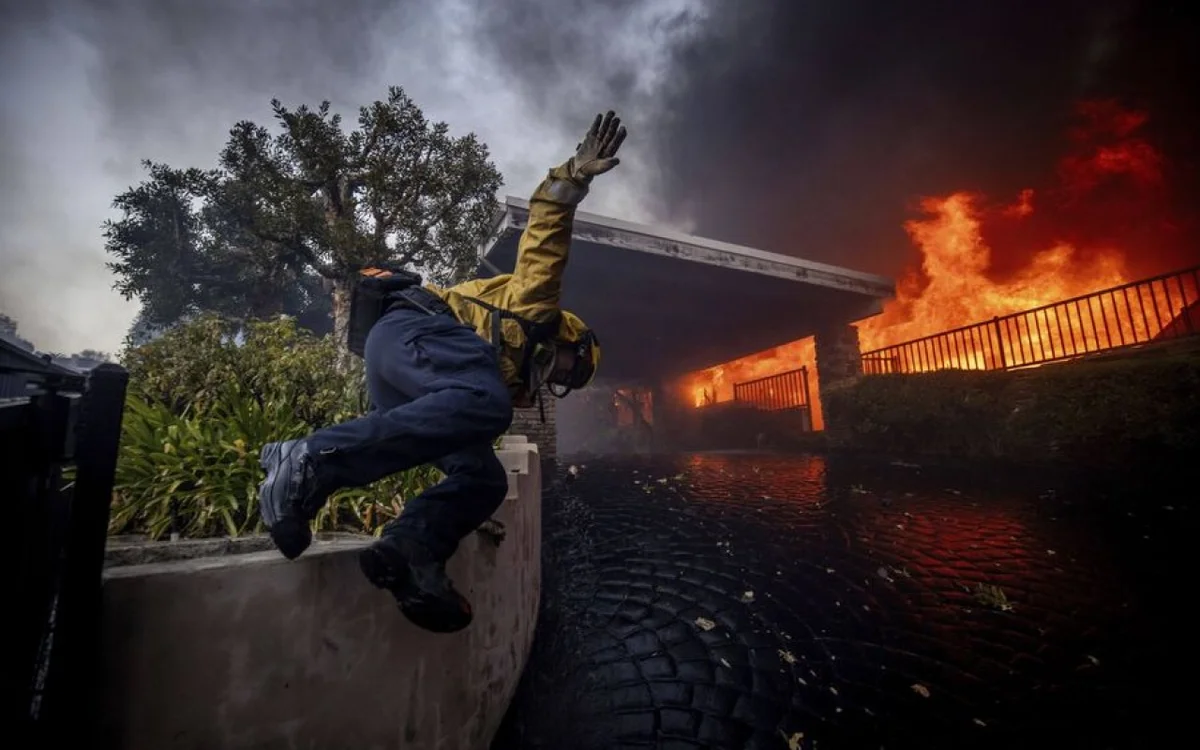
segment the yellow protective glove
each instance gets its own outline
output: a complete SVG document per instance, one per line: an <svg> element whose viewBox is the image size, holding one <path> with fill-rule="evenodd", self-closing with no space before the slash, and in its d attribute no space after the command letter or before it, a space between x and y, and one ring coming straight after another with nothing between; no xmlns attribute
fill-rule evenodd
<svg viewBox="0 0 1200 750"><path fill-rule="evenodd" d="M585 185L589 183L594 176L608 172L619 164L620 160L615 156L626 136L626 129L620 125L620 120L612 110L603 115L598 114L582 142L578 144L576 154L568 161L568 168L572 179L577 180Z"/></svg>

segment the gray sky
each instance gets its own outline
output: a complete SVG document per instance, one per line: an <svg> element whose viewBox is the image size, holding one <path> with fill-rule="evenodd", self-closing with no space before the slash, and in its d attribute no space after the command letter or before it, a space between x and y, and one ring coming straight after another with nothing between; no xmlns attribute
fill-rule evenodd
<svg viewBox="0 0 1200 750"><path fill-rule="evenodd" d="M140 159L150 159L178 166L212 166L231 126L240 118L267 122L271 97L293 104L328 99L353 122L357 107L385 95L387 85L402 85L431 118L447 121L456 133L474 131L482 137L505 177L504 193L528 194L546 168L567 157L598 108L616 107L632 129L623 168L589 196L587 209L638 220L653 219L653 170L638 142L639 122L650 118L672 48L701 17L702 3L691 0L647 0L607 4L530 2L512 4L473 0L345 0L336 4L321 0L50 0L42 5L5 3L0 10L0 269L0 308L19 321L21 334L46 351L117 350L138 307L112 291L100 229L114 195L141 179ZM529 55L544 55L538 75L516 79L488 37L548 22L550 12L563 21L561 29L524 48ZM500 6L522 11L506 17L495 14Z"/></svg>

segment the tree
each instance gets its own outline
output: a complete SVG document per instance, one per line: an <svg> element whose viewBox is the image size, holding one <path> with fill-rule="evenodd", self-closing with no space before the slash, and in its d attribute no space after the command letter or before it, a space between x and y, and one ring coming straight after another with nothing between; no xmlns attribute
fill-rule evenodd
<svg viewBox="0 0 1200 750"><path fill-rule="evenodd" d="M152 323L143 308L135 318L128 331L123 345L126 350L140 347L155 340L164 334L168 329L164 326Z"/></svg>
<svg viewBox="0 0 1200 750"><path fill-rule="evenodd" d="M475 269L477 249L491 229L501 177L474 133L452 138L445 123L431 123L399 87L391 87L387 99L360 109L357 130L347 133L328 103L287 109L278 100L271 102L280 132L246 121L236 124L213 172L179 171L151 164L149 181L116 198L124 218L106 225L109 252L121 259L110 266L119 276L118 289L128 296L141 296L149 322L159 324L178 311L176 296L191 310L217 310L235 304L259 316L270 308L314 307L322 297L331 304L334 334L344 348L348 323L350 287L359 268L386 262L415 268L437 284L463 279ZM285 305L288 294L297 298Z"/></svg>
<svg viewBox="0 0 1200 750"><path fill-rule="evenodd" d="M85 349L71 356L75 359L93 361L99 363L111 363L113 360L112 355L106 352L90 349Z"/></svg>
<svg viewBox="0 0 1200 750"><path fill-rule="evenodd" d="M113 206L123 212L121 220L105 222L106 251L120 259L106 265L119 276L115 287L127 298L140 296L145 318L160 324L173 323L199 307L205 307L212 302L206 299L216 260L206 257L202 225L195 205L217 179L217 175L195 169L175 170L165 165L144 161L143 165L150 174L150 178L116 197Z"/></svg>
<svg viewBox="0 0 1200 750"><path fill-rule="evenodd" d="M5 313L0 312L0 335L10 342L27 351L35 351L35 346L30 342L19 335L17 321Z"/></svg>
<svg viewBox="0 0 1200 750"><path fill-rule="evenodd" d="M285 264L263 264L263 257L229 227L230 222L210 200L224 178L219 171L180 170L146 160L149 179L117 196L113 205L122 211L122 219L105 223L106 250L118 259L107 266L119 276L115 287L127 298L139 297L142 306L137 323L154 328L170 327L208 311L239 320L264 318L283 313L307 320L318 333L328 332L329 303L318 276Z"/></svg>

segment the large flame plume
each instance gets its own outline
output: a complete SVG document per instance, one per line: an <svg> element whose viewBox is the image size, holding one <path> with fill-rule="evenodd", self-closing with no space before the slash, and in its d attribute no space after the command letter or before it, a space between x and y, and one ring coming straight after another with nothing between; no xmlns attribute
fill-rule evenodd
<svg viewBox="0 0 1200 750"><path fill-rule="evenodd" d="M882 314L857 323L862 351L868 351L1123 284L1137 277L1168 270L1153 267L1155 244L1174 241L1172 223L1162 215L1164 184L1162 155L1141 135L1148 115L1123 109L1113 102L1082 102L1076 109L1078 124L1068 132L1068 153L1060 160L1053 183L1045 190L1024 189L1010 200L996 203L977 193L959 192L920 201L921 216L906 223L905 228L919 254L919 261L898 279L896 298L886 303ZM684 378L685 395L696 406L733 399L734 384L805 366L809 372L814 429L821 426L813 340L808 338L701 371ZM1166 321L1179 311L1166 310Z"/></svg>

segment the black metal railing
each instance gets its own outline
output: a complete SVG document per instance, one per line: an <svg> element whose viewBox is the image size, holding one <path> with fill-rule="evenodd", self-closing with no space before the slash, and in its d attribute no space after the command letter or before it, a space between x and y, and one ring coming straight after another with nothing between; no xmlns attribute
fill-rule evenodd
<svg viewBox="0 0 1200 750"><path fill-rule="evenodd" d="M0 652L3 663L3 726L17 728L17 737L37 737L37 747L68 737L87 736L96 719L102 567L128 374L123 368L106 363L86 372L75 372L0 338L0 464L3 468L1 487L11 527L5 554L11 590L6 619L11 629Z"/></svg>
<svg viewBox="0 0 1200 750"><path fill-rule="evenodd" d="M807 409L809 405L809 388L807 367L797 369L764 377L734 385L734 400L762 410L775 411L794 409Z"/></svg>
<svg viewBox="0 0 1200 750"><path fill-rule="evenodd" d="M1060 361L1090 354L1200 333L1200 266L1115 287L867 352L861 356L864 374L923 372L942 369L1003 370Z"/></svg>

